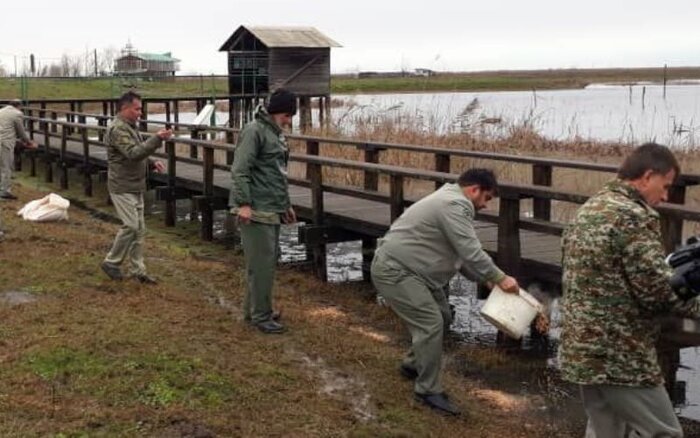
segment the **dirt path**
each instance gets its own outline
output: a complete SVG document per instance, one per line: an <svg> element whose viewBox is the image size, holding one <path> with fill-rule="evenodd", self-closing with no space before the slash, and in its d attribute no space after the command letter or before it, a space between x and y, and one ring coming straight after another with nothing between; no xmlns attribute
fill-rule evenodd
<svg viewBox="0 0 700 438"><path fill-rule="evenodd" d="M244 285L240 253L214 245L202 246L187 228L163 229L153 220L145 251L150 272L162 280L158 286L148 288L133 281L111 282L97 268L117 228L73 207L69 222L44 224L21 223L12 213L22 205L17 201L0 203L0 210L7 232L0 254L0 436L300 436L409 436L556 437L580 436L582 421L577 412L567 421L547 410L544 399L490 379L520 380L537 365L512 365L513 359L491 349L451 348L444 379L452 397L466 412L461 418L444 418L414 403L410 383L402 379L395 369L406 345L400 325L387 309L377 306L367 285L327 285L298 270L280 269L275 301L291 331L283 336L264 336L241 322L238 310ZM17 189L21 200L36 199L44 194L26 186ZM95 208L108 209L97 197L90 201Z"/></svg>

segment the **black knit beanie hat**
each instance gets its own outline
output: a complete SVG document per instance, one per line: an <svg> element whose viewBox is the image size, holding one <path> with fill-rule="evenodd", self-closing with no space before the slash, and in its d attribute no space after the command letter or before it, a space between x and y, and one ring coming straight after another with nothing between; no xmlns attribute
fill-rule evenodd
<svg viewBox="0 0 700 438"><path fill-rule="evenodd" d="M295 94L285 89L278 89L270 95L266 109L269 114L285 113L295 115L297 111L297 98Z"/></svg>

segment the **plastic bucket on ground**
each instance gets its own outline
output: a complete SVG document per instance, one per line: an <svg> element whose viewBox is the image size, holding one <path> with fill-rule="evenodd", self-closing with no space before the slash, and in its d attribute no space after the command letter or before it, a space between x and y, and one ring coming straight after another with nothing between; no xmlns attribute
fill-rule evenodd
<svg viewBox="0 0 700 438"><path fill-rule="evenodd" d="M537 315L542 309L541 303L531 295L525 291L521 289L519 294L514 294L506 293L496 286L491 292L486 302L480 312L485 319L512 338L517 339L521 338Z"/></svg>

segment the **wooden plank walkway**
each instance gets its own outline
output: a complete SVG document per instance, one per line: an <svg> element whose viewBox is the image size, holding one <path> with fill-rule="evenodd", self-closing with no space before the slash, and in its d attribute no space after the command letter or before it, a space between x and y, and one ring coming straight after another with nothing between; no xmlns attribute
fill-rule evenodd
<svg viewBox="0 0 700 438"><path fill-rule="evenodd" d="M388 204L344 195L325 192L324 197L325 225L341 227L351 231L365 233L373 233L367 237L380 237L388 230L390 223L390 208ZM556 272L560 265L560 237L522 229L520 236L523 260L531 261L538 265L548 265ZM176 172L178 183L187 189L201 192L203 185L202 166L183 162L176 162ZM311 189L290 184L290 198L301 219L311 220ZM497 249L497 227L494 223L476 222L477 234L485 249L491 254L495 254ZM214 196L227 199L230 186L230 172L218 169L214 169ZM107 168L106 148L90 144L90 157L93 164L103 169ZM66 147L67 156L74 161L83 161L83 146L81 142L68 140ZM60 138L50 137L50 147L57 155L60 148ZM164 184L167 180L167 174L153 175L156 181ZM34 138L43 148L44 142L43 135L35 133Z"/></svg>

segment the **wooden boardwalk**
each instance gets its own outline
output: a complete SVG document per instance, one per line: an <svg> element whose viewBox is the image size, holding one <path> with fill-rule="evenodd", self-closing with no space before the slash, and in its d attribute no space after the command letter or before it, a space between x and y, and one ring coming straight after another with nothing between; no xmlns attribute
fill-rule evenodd
<svg viewBox="0 0 700 438"><path fill-rule="evenodd" d="M324 193L325 225L338 227L373 238L380 237L388 230L390 223L390 207L385 203L334 193ZM524 230L520 234L523 260L550 266L556 270L560 265L560 237L552 235ZM203 174L201 165L177 162L177 175L178 185L194 192L203 192ZM292 203L302 220L311 220L312 197L310 188L290 184L290 196ZM477 221L475 227L480 240L488 253L495 254L497 250L497 226L492 223ZM219 169L214 169L214 196L227 200L230 186L230 172ZM90 162L101 169L107 169L106 148L90 144ZM73 140L67 140L66 147L67 156L73 161L82 162L84 158L83 143ZM57 155L60 149L60 139L51 137L50 148ZM153 174L155 182L163 184L167 182L167 174ZM43 134L35 134L34 138L42 148L45 144Z"/></svg>

